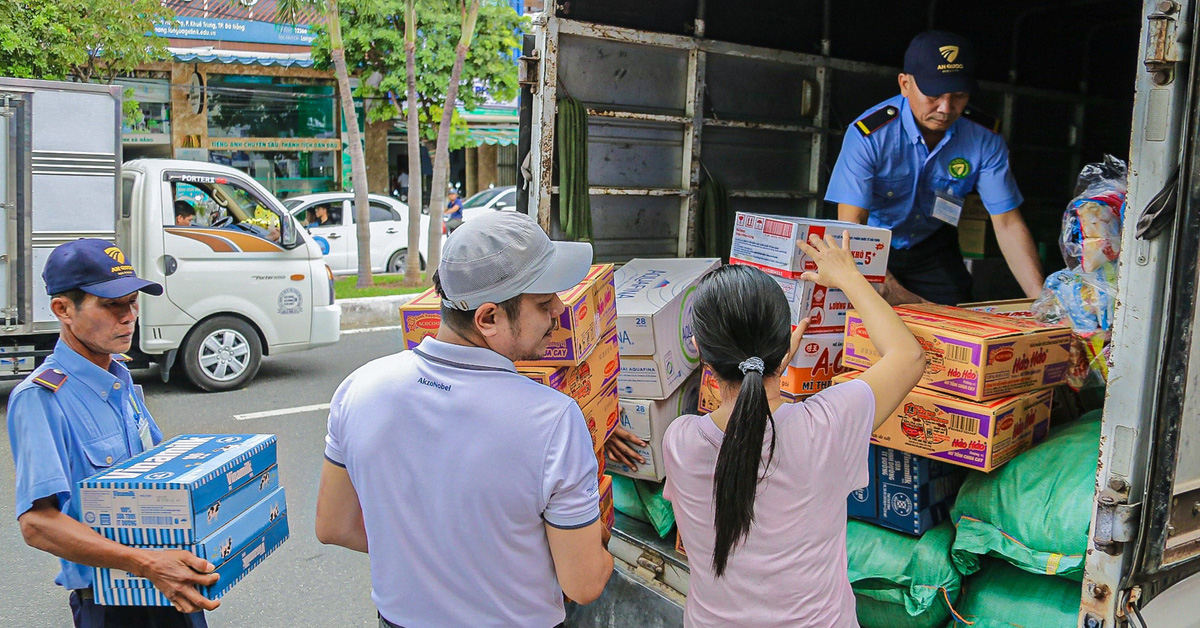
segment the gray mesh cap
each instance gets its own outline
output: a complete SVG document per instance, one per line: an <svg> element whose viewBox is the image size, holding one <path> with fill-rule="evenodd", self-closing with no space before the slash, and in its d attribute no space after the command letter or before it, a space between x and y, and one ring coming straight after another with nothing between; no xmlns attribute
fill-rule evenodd
<svg viewBox="0 0 1200 628"><path fill-rule="evenodd" d="M590 268L592 257L592 246L586 243L552 241L531 217L515 211L498 211L488 213L464 223L446 241L438 268L439 279L445 296L442 303L451 308L466 311L474 310L486 303L498 303L523 294L548 294L566 290L583 280Z"/></svg>

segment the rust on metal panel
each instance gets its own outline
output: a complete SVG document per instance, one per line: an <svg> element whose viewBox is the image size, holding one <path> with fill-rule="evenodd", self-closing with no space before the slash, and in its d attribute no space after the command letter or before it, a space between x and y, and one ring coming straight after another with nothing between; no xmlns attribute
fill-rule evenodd
<svg viewBox="0 0 1200 628"><path fill-rule="evenodd" d="M733 120L726 120L705 118L704 123L706 126L760 130L802 133L823 133L825 130L816 126L808 125L795 125L753 122Z"/></svg>
<svg viewBox="0 0 1200 628"><path fill-rule="evenodd" d="M589 116L618 119L669 123L685 125L692 124L692 120L687 117L670 115L642 113L629 111L621 111L609 109L593 109L589 108L587 111Z"/></svg>
<svg viewBox="0 0 1200 628"><path fill-rule="evenodd" d="M551 188L555 158L555 125L557 106L557 92L559 52L558 48L559 20L552 18L547 21L545 32L545 53L542 66L544 88L540 96L542 104L541 131L538 147L540 154L540 166L538 174L539 187L541 192L538 198L538 223L547 233L551 233Z"/></svg>
<svg viewBox="0 0 1200 628"><path fill-rule="evenodd" d="M707 54L701 50L689 50L686 113L690 118L691 124L684 129L683 157L681 172L681 184L686 188L688 193L681 201L678 253L681 257L689 257L695 255L696 233L696 218L698 209L701 156L701 138L705 121L703 117L703 100L706 89Z"/></svg>
<svg viewBox="0 0 1200 628"><path fill-rule="evenodd" d="M683 50L694 50L699 46L696 39L689 37L644 31L622 27L569 20L559 20L559 33L627 43L639 44Z"/></svg>

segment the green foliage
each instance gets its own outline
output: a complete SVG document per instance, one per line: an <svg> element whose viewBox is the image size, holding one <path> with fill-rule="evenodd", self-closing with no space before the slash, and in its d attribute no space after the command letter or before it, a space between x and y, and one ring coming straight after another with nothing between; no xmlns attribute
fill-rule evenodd
<svg viewBox="0 0 1200 628"><path fill-rule="evenodd" d="M0 4L0 75L25 78L56 79L74 78L79 80L110 82L117 76L131 71L144 63L167 58L166 40L152 34L154 25L174 18L174 14L157 0L2 0Z"/></svg>
<svg viewBox="0 0 1200 628"><path fill-rule="evenodd" d="M356 94L372 104L367 116L373 121L394 119L406 115L407 75L404 46L404 0L341 0L340 9L346 58L351 74L361 78ZM506 101L515 97L519 89L512 51L520 47L520 32L528 27L527 21L508 5L497 0L484 0L481 4L474 37L464 63L459 90L459 102L467 110L475 109L488 100ZM431 145L436 139L461 30L462 15L455 3L423 1L417 3L417 46L415 51L419 117L422 140ZM322 26L313 47L313 56L319 65L326 67L331 63L329 36ZM453 150L468 145L467 126L455 112L453 117L449 148Z"/></svg>

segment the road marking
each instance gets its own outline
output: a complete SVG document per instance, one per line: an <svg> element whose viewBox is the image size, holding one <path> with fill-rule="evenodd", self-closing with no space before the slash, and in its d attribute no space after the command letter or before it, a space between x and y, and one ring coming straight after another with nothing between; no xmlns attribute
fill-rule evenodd
<svg viewBox="0 0 1200 628"><path fill-rule="evenodd" d="M279 409L259 412L240 414L234 415L234 419L239 421L280 416L325 410L330 408L330 403L319 404Z"/></svg>
<svg viewBox="0 0 1200 628"><path fill-rule="evenodd" d="M394 325L390 326L384 326L368 328L354 329L340 331L342 335L349 335L365 333L389 331L393 331L402 329L402 326L398 325Z"/></svg>

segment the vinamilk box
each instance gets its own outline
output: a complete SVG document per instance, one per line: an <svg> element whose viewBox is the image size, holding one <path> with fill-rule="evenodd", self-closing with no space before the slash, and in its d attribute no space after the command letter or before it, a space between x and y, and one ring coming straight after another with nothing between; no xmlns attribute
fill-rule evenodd
<svg viewBox="0 0 1200 628"><path fill-rule="evenodd" d="M874 444L981 471L988 472L1002 465L1044 438L1049 425L1052 390L1046 389L984 402L976 402L919 388L915 388L885 422L873 432L871 440ZM860 372L849 372L834 377L834 384L859 377Z"/></svg>
<svg viewBox="0 0 1200 628"><path fill-rule="evenodd" d="M210 513L208 508L221 502L239 501L234 492L253 481L276 464L276 437L272 434L234 434L214 435L192 434L176 436L145 452L79 482L80 514L82 522L108 538L125 544L172 545L197 542L238 513L232 505L223 513Z"/></svg>
<svg viewBox="0 0 1200 628"><path fill-rule="evenodd" d="M921 304L894 308L896 312L916 337L926 353L926 368L918 385L922 388L978 401L1000 398L1053 386L1064 382L1069 361L1070 330L1062 327L1045 327L1031 320L1003 316L948 306ZM847 317L843 365L860 370L868 368L880 358L859 315L852 311Z"/></svg>

